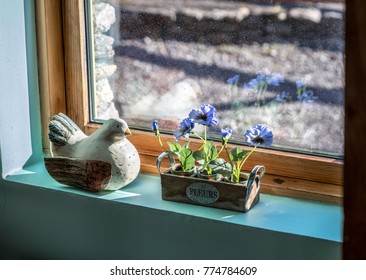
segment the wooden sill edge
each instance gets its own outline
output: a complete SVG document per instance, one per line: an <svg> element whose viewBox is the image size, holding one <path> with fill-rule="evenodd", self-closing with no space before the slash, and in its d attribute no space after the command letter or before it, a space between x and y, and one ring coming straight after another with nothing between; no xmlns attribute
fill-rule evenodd
<svg viewBox="0 0 366 280"><path fill-rule="evenodd" d="M343 186L303 180L277 176L270 174L265 174L261 181L261 193L293 198L312 201L329 203L339 205L343 205ZM141 164L141 173L159 175L155 165Z"/></svg>

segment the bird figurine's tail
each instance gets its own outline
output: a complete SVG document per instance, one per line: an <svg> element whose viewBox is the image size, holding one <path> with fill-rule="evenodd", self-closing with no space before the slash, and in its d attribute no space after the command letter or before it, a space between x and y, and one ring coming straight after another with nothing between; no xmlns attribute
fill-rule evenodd
<svg viewBox="0 0 366 280"><path fill-rule="evenodd" d="M64 146L68 144L73 144L77 142L86 137L86 136L74 122L68 117L64 113L60 113L57 115L53 116L51 121L49 123L49 138L52 143L57 146Z"/></svg>

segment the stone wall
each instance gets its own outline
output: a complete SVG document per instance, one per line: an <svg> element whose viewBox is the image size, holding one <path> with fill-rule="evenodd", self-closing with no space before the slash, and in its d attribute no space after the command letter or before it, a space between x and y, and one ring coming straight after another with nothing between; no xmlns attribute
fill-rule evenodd
<svg viewBox="0 0 366 280"><path fill-rule="evenodd" d="M253 42L261 43L270 42L280 42L292 43L313 48L327 49L336 51L343 50L343 42L344 26L343 22L344 14L343 6L339 4L318 5L300 4L287 4L272 6L261 6L249 4L227 2L224 7L222 1L204 1L201 7L197 4L203 0L195 2L195 6L179 5L173 7L169 6L159 5L160 1L153 1L148 5L137 5L129 1L120 9L120 32L122 39L141 39L145 37L158 38L165 40L189 41L215 45L224 44L247 44Z"/></svg>
<svg viewBox="0 0 366 280"><path fill-rule="evenodd" d="M113 58L115 54L113 48L114 38L106 34L110 31L111 27L116 21L115 8L109 4L99 0L93 0L93 21L94 43L94 57L95 61L94 65L95 81L95 106L94 104L95 117L99 119L107 119L114 116L118 116L118 113L115 108L113 103L114 95L110 85L109 78L114 74L117 69Z"/></svg>

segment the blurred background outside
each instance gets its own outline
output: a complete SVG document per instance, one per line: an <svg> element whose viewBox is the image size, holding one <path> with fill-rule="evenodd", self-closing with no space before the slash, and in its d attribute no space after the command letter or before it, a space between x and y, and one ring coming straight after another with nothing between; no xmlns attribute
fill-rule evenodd
<svg viewBox="0 0 366 280"><path fill-rule="evenodd" d="M289 1L169 0L90 0L93 41L94 88L93 103L93 118L98 121L118 116L126 120L130 126L150 130L152 121L158 118L161 131L173 132L192 109L208 102L217 109L220 124L209 131L212 138L220 139L221 128L230 127L234 131L233 140L243 144L245 130L258 123L266 124L273 129L275 148L338 157L343 156L344 84L344 28L345 6L342 0L324 1Z"/></svg>

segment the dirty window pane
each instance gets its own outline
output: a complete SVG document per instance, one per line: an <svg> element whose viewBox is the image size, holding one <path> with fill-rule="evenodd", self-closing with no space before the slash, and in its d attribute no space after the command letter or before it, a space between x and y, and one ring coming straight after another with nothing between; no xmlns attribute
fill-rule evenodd
<svg viewBox="0 0 366 280"><path fill-rule="evenodd" d="M209 135L214 139L220 139L221 128L230 127L234 132L232 140L240 143L244 141L243 133L254 124L261 123L271 127L274 135L274 148L339 157L343 156L344 46L344 26L345 6L343 0L317 1L290 1L166 0L94 0L90 3L91 64L93 68L91 72L93 120L100 121L117 116L126 120L131 127L150 130L152 120L158 119L161 130L168 132L174 131L191 110L207 103L215 106L219 119L219 126L209 128Z"/></svg>

